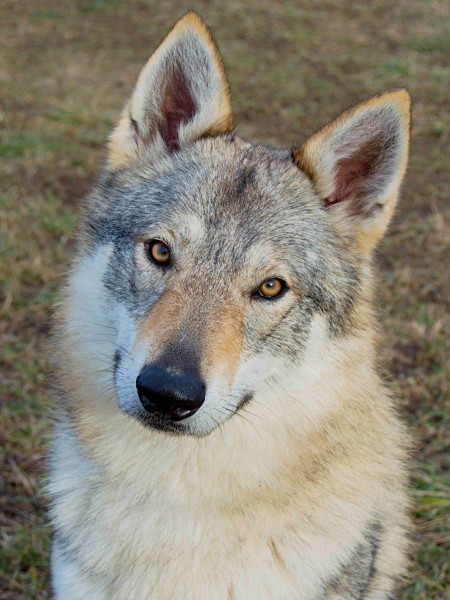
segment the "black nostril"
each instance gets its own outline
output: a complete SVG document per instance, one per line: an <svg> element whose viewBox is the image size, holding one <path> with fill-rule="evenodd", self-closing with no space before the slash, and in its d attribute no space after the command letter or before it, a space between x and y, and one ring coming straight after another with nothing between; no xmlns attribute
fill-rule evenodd
<svg viewBox="0 0 450 600"><path fill-rule="evenodd" d="M157 415L168 420L179 421L192 416L203 405L205 398L205 384L194 375L173 373L158 365L150 365L143 368L136 381L136 387L141 402L146 411Z"/></svg>

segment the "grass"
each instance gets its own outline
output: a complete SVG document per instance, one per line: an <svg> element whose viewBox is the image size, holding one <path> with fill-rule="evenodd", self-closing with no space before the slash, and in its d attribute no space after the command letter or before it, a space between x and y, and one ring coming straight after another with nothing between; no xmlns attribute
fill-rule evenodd
<svg viewBox="0 0 450 600"><path fill-rule="evenodd" d="M450 237L447 171L450 122L445 109L448 97L449 5L445 0L422 0L358 2L323 0L314 3L292 0L282 3L263 0L248 2L165 1L49 0L3 0L0 21L0 166L2 186L0 194L0 435L2 468L0 482L0 600L48 598L48 531L41 487L49 401L48 366L44 351L51 309L72 246L71 237L78 215L78 200L86 193L101 165L104 141L134 83L138 71L174 20L190 7L201 13L215 32L229 71L240 135L268 143L289 146L342 109L368 95L392 86L409 87L414 103L411 161L400 209L380 252L379 310L384 334L382 356L388 377L417 441L412 472L412 491L416 546L413 555L410 581L402 596L404 600L443 599L449 595L450 422L448 366Z"/></svg>

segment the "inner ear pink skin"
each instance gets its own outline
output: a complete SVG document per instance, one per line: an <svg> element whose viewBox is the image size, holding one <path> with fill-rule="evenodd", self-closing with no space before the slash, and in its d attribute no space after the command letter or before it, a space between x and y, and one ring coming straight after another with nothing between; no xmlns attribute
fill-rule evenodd
<svg viewBox="0 0 450 600"><path fill-rule="evenodd" d="M181 123L189 122L193 117L196 111L196 106L193 98L190 92L186 78L183 72L180 68L176 68L170 78L165 85L164 95L161 108L163 117L160 127L160 133L170 153L176 152L180 148L179 135L179 130Z"/></svg>
<svg viewBox="0 0 450 600"><path fill-rule="evenodd" d="M335 185L335 191L323 200L326 207L336 204L344 200L351 199L356 202L370 189L370 179L376 172L377 168L383 160L383 146L380 140L376 138L367 142L359 149L350 156L339 160L336 164Z"/></svg>

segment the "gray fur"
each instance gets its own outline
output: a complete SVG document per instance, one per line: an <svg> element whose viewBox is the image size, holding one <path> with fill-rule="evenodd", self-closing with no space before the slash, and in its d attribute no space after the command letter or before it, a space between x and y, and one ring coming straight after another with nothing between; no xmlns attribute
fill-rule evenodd
<svg viewBox="0 0 450 600"><path fill-rule="evenodd" d="M293 348L300 348L307 333L311 315L317 312L327 315L331 332L338 334L351 329L352 307L359 293L358 256L350 254L348 240L338 238L325 211L314 193L310 182L293 164L289 153L262 146L253 146L234 136L200 140L173 157L170 162L106 173L91 198L89 216L84 222L89 247L94 249L97 244L113 241L115 249L105 281L115 299L127 303L137 316L146 314L158 297L158 282L151 289L141 287L133 260L135 241L153 226L179 228L185 214L195 214L201 218L208 235L200 244L190 239L182 269L191 269L196 288L196 302L211 301L212 291L220 298L246 268L245 259L248 249L270 242L276 250L272 258L284 257L289 264L298 301L283 323L275 323L273 329L251 343L269 343L275 345L278 351L292 357ZM294 335L298 343L284 342ZM169 282L174 275L170 273L164 278ZM248 322L249 335L252 328Z"/></svg>
<svg viewBox="0 0 450 600"><path fill-rule="evenodd" d="M248 143L233 134L229 90L218 53L206 27L196 15L188 14L179 22L148 63L110 141L109 163L86 205L78 239L78 250L60 311L55 363L60 385L58 416L53 437L50 481L51 513L56 533L53 546L53 576L57 600L147 600L151 598L235 600L386 600L405 565L405 435L375 369L373 319L371 307L371 251L387 227L406 165L408 108L407 92L392 92L355 107L293 152ZM139 381L147 364L172 375L189 374L206 390L199 409L180 419L157 417L140 392ZM270 300L257 294L262 282L273 277L286 281L285 292ZM170 248L170 262L159 266L147 253L150 240L161 240ZM165 396L150 388L149 397ZM386 122L374 123L374 114Z"/></svg>

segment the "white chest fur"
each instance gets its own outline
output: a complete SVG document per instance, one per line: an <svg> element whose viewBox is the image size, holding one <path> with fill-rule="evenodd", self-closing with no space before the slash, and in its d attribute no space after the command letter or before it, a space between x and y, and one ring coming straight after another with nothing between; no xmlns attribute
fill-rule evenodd
<svg viewBox="0 0 450 600"><path fill-rule="evenodd" d="M142 460L142 450L137 443L129 459L129 475L133 473L133 457L140 462L141 475L133 479L113 476L82 453L73 435L66 432L56 438L54 448L57 455L49 489L54 494L53 517L57 532L53 561L55 586L61 590L57 599L74 600L85 598L124 600L174 600L223 599L312 600L319 596L322 588L350 556L370 517L371 501L360 502L355 496L350 501L335 495L334 485L323 486L318 480L314 486L305 485L294 493L293 482L282 489L279 480L264 481L244 494L243 489L227 495L222 489L208 489L202 465L187 463L181 455L178 465L171 465L168 455L165 475L161 464L152 465L156 455L149 454L147 463ZM227 473L222 473L220 479L226 481ZM228 488L235 488L230 479Z"/></svg>

